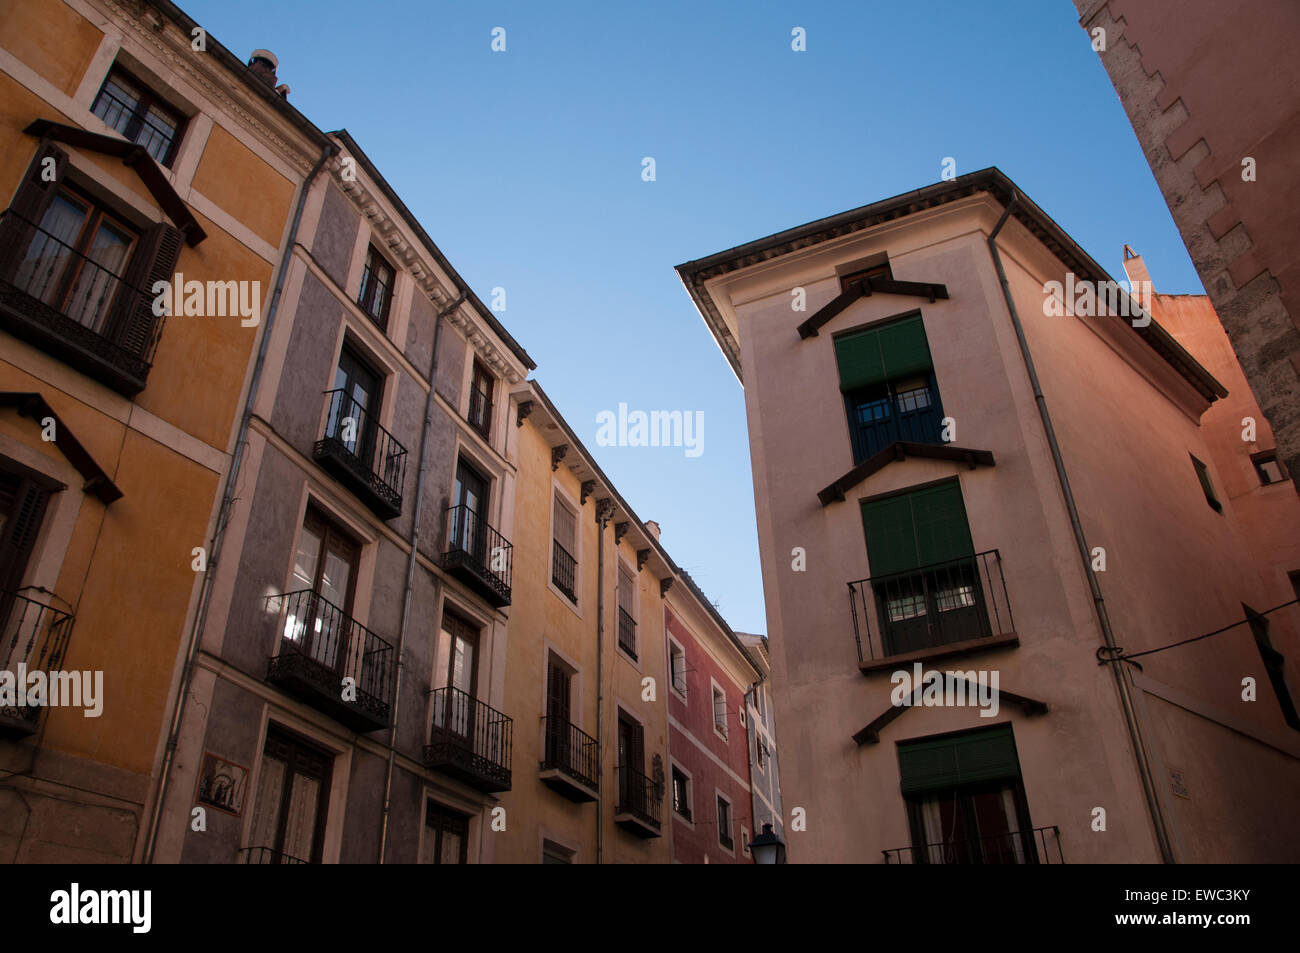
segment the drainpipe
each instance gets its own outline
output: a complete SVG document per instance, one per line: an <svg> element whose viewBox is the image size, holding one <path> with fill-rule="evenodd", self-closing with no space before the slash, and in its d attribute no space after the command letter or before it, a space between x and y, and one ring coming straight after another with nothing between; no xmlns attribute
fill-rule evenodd
<svg viewBox="0 0 1300 953"><path fill-rule="evenodd" d="M613 505L611 499L597 501L595 514L599 529L598 538L597 642L597 707L596 730L597 762L603 773L603 676L604 604L604 547L606 526L612 515ZM596 800L596 864L603 864L603 837L602 810L604 797Z"/></svg>
<svg viewBox="0 0 1300 953"><path fill-rule="evenodd" d="M310 188L326 162L340 150L331 139L301 186L284 252L280 264L243 410L230 467L225 480L217 524L209 547L209 558L202 582L198 608L190 633L177 701L172 718L155 800L152 806L149 831L143 863L152 863L164 800L169 786L177 741L187 704L202 632L206 619L211 591L230 511L235 501L235 490L244 455L247 435L286 276L290 266L303 211Z"/></svg>
<svg viewBox="0 0 1300 953"><path fill-rule="evenodd" d="M391 806L391 794L395 760L396 738L401 691L400 683L404 662L404 649L409 623L418 549L421 507L429 466L425 451L435 404L438 349L443 319L461 305L467 298L466 289L458 289L458 297L436 315L429 378L430 387L427 399L419 448L420 463L413 512L413 518L401 623L399 632L397 664L394 678L395 689L389 738L389 746L378 852L378 864L385 863L386 843Z"/></svg>
<svg viewBox="0 0 1300 953"><path fill-rule="evenodd" d="M1119 652L1097 577L1093 569L1090 553L1046 403L1012 295L995 239L1020 200L1018 192L1013 190L1011 198L987 241L1016 334L1022 359L1030 381L1040 417L1051 452L1058 481L1063 494L1075 539L1092 595L1094 608L1106 647L1112 655ZM1142 735L1128 669L1112 662L1111 667L1119 692L1127 729L1137 757L1139 773L1164 863L1175 863L1169 831L1158 797L1148 749Z"/></svg>

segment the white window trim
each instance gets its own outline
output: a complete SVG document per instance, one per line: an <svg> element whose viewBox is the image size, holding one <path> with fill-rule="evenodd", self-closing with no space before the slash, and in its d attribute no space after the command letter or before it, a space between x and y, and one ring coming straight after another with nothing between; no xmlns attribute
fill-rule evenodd
<svg viewBox="0 0 1300 953"><path fill-rule="evenodd" d="M735 832L738 820L735 814L734 801L725 793L721 789L715 788L715 796L713 806L716 824L717 801L722 800L727 804L731 830L733 847L728 851L721 842L721 827L719 824L716 842L716 846L720 852L735 856Z"/></svg>
<svg viewBox="0 0 1300 953"><path fill-rule="evenodd" d="M685 648L679 640L670 634L666 634L669 645L668 668L669 679L671 690L684 702L688 702L687 668L686 664L687 658ZM680 653L683 660L682 673L683 687L679 690L673 677L672 650L674 645Z"/></svg>
<svg viewBox="0 0 1300 953"><path fill-rule="evenodd" d="M696 826L695 820L697 816L694 803L695 785L693 774L678 762L670 757L669 762L670 767L668 781L669 809L675 822L679 823L691 830L695 830ZM691 819L689 820L680 815L674 808L672 804L672 774L673 770L680 772L687 780L686 794L687 806L691 813Z"/></svg>
<svg viewBox="0 0 1300 953"><path fill-rule="evenodd" d="M727 697L725 689L714 677L710 676L711 689L710 698L712 707L711 716L714 734L723 741L729 743L729 724L727 718ZM717 719L717 702L716 695L717 691L722 694L724 718L723 730L719 730Z"/></svg>
<svg viewBox="0 0 1300 953"><path fill-rule="evenodd" d="M550 501L550 512L548 518L547 587L567 607L582 619L581 597L584 562L581 554L583 533L582 518L583 509L567 490L556 480L552 478ZM580 551L572 554L576 563L574 584L575 598L571 599L554 584L554 553L555 531L554 508L557 495L575 515L575 548Z"/></svg>

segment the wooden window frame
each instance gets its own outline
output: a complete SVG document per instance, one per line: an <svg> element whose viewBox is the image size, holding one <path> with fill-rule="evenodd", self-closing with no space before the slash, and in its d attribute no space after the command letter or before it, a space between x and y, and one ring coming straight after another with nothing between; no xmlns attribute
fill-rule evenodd
<svg viewBox="0 0 1300 953"><path fill-rule="evenodd" d="M1223 504L1218 498L1217 492L1211 479L1207 465L1194 455L1189 454L1204 496L1208 505L1217 512L1223 513Z"/></svg>
<svg viewBox="0 0 1300 953"><path fill-rule="evenodd" d="M435 837L432 853L434 866L442 864L441 838L445 832L460 833L460 865L468 865L469 832L471 817L461 811L451 808L427 796L424 823L424 837ZM452 824L457 825L457 830L451 831ZM436 824L429 822L435 819L439 822Z"/></svg>
<svg viewBox="0 0 1300 953"><path fill-rule="evenodd" d="M358 295L357 304L367 316L382 330L387 332L393 296L397 278L397 269L371 241L367 248ZM376 288L381 286L373 276L372 261L377 261L387 268L390 274L389 282L384 285L378 315L374 309Z"/></svg>
<svg viewBox="0 0 1300 953"><path fill-rule="evenodd" d="M136 142L135 137L145 122L150 108L156 108L176 122L176 129L161 160L156 160L162 167L171 168L188 127L189 119L183 112L155 92L150 84L141 81L138 76L118 63L114 63L102 82L90 107L90 112L129 141ZM95 113L95 109L104 95L107 85L118 75L126 82L139 90L140 98L123 131L118 131Z"/></svg>

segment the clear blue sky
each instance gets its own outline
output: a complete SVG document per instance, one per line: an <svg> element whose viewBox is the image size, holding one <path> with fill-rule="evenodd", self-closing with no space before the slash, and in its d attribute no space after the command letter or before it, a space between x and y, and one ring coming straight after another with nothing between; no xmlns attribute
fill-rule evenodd
<svg viewBox="0 0 1300 953"><path fill-rule="evenodd" d="M436 3L407 0L271 3L266 0L182 0L182 8L242 59L259 46L275 52L295 106L324 130L347 127L475 291L487 302L492 287L505 287L508 308L499 318L539 364L536 376L640 517L661 522L663 543L740 631L766 632L742 390L673 271L675 265L796 225L939 181L943 157L954 157L960 174L996 164L1118 279L1123 242L1141 251L1160 291L1202 293L1201 286L1109 80L1069 0L856 2ZM682 449L597 447L595 415L624 401L630 409L703 411L704 454L688 459ZM491 30L505 27L507 52L491 52ZM641 181L644 156L656 158L657 182ZM807 31L807 52L791 51L791 29ZM845 580L865 575L864 565L843 567Z"/></svg>

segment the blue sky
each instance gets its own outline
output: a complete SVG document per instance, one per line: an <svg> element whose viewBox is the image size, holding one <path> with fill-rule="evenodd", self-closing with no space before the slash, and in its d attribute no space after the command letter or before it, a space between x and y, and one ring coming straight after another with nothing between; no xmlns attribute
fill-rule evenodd
<svg viewBox="0 0 1300 953"><path fill-rule="evenodd" d="M434 3L411 0L269 3L265 0L182 0L181 7L240 58L261 46L276 53L294 105L324 130L347 127L480 298L504 287L508 309L497 316L540 365L535 375L639 516L662 523L662 542L739 631L766 632L742 390L673 271L675 265L802 223L939 181L943 157L954 157L958 174L996 164L1118 279L1123 242L1142 253L1160 292L1202 293L1202 288L1112 86L1069 0L856 2ZM622 402L632 409L704 412L704 453L689 459L682 448L597 447L597 414ZM791 51L792 28L806 29L807 52ZM494 27L506 29L506 52L490 50ZM656 182L641 180L645 156L656 159ZM845 580L865 575L864 565L843 567Z"/></svg>

